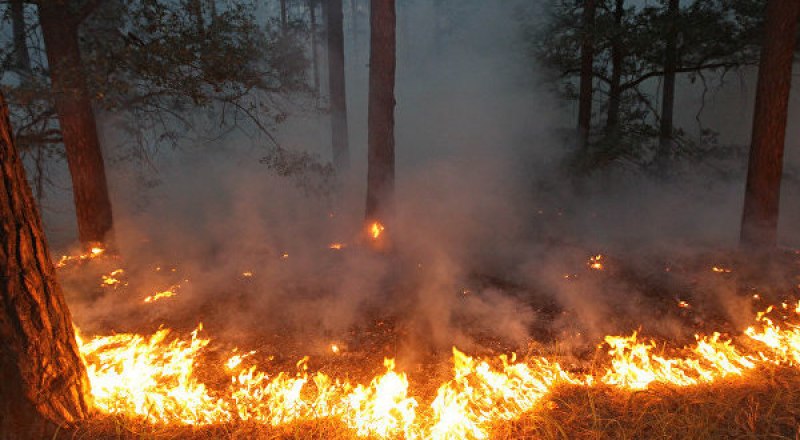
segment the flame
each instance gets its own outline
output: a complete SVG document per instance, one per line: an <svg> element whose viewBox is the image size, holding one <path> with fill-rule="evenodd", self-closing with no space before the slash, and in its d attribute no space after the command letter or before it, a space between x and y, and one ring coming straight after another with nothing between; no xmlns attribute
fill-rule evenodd
<svg viewBox="0 0 800 440"><path fill-rule="evenodd" d="M603 257L603 255L599 254L591 257L590 258L588 262L588 265L590 269L597 270L601 271L604 270L604 264L602 263Z"/></svg>
<svg viewBox="0 0 800 440"><path fill-rule="evenodd" d="M346 245L342 243L334 242L329 245L329 249L334 250L341 250L345 248L347 246Z"/></svg>
<svg viewBox="0 0 800 440"><path fill-rule="evenodd" d="M144 298L143 303L151 303L159 300L165 298L169 298L175 296L180 288L181 288L181 284L175 284L162 291L155 292L155 293Z"/></svg>
<svg viewBox="0 0 800 440"><path fill-rule="evenodd" d="M202 425L240 420L274 426L324 418L338 419L360 436L414 439L487 439L495 422L515 419L528 412L550 404L548 397L554 386L563 383L590 387L600 384L625 390L645 390L655 384L683 387L713 382L729 377L743 375L765 365L800 366L800 326L792 322L800 321L800 303L767 308L757 315L754 323L735 341L716 332L708 336L697 335L693 344L683 348L672 348L641 338L636 332L629 336L608 336L601 346L607 347L608 361L590 375L572 373L545 356L518 361L515 355L479 360L454 348L452 377L440 385L430 402L412 394L407 375L397 369L394 359L385 359L383 372L364 384L355 384L320 372L309 373L307 357L299 360L296 373L279 372L272 374L262 371L251 359L255 351L241 352L235 348L218 369L230 378L227 388L212 391L196 377L195 370L210 339L199 336L201 325L188 338L172 337L170 330L161 328L151 336L128 334L95 337L85 341L78 336L78 345L87 365L94 405L101 412L143 419L152 423ZM787 317L781 321L774 317L779 312ZM336 352L339 345L331 344L331 351Z"/></svg>
<svg viewBox="0 0 800 440"><path fill-rule="evenodd" d="M378 240L383 233L385 229L384 225L377 221L375 221L368 226L368 232L370 237L374 240Z"/></svg>
<svg viewBox="0 0 800 440"><path fill-rule="evenodd" d="M116 289L122 282L118 277L124 273L124 269L117 269L107 274L101 276L101 287L112 287Z"/></svg>
<svg viewBox="0 0 800 440"><path fill-rule="evenodd" d="M63 255L55 264L56 268L63 268L73 263L83 262L89 260L97 258L105 254L105 248L94 246L89 251L82 254L76 255Z"/></svg>
<svg viewBox="0 0 800 440"><path fill-rule="evenodd" d="M731 273L732 271L731 269L718 266L713 266L711 270L716 273Z"/></svg>

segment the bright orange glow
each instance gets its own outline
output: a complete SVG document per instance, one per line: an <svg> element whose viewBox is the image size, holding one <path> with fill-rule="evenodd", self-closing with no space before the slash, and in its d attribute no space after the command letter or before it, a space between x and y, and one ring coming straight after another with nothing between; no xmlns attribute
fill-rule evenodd
<svg viewBox="0 0 800 440"><path fill-rule="evenodd" d="M346 246L345 244L341 243L332 243L329 245L329 249L336 250L341 250L345 248Z"/></svg>
<svg viewBox="0 0 800 440"><path fill-rule="evenodd" d="M375 221L369 225L368 230L370 236L374 241L380 238L385 229L384 225L377 221Z"/></svg>
<svg viewBox="0 0 800 440"><path fill-rule="evenodd" d="M716 273L731 273L732 271L731 269L717 266L713 266L711 270Z"/></svg>
<svg viewBox="0 0 800 440"><path fill-rule="evenodd" d="M76 255L66 255L62 256L54 265L58 268L62 268L74 263L82 262L96 258L97 258L105 254L105 249L100 247L92 247L89 251L82 254Z"/></svg>
<svg viewBox="0 0 800 440"><path fill-rule="evenodd" d="M181 284L175 284L162 291L159 291L153 294L146 297L143 301L145 303L151 303L159 300L165 298L169 298L175 296L180 288L181 288Z"/></svg>
<svg viewBox="0 0 800 440"><path fill-rule="evenodd" d="M211 340L200 336L201 325L187 338L171 337L168 329L161 329L151 336L122 334L77 340L87 365L95 408L102 412L142 418L154 423L199 425L244 420L273 426L321 418L339 419L360 436L414 439L486 439L496 421L515 419L545 403L552 388L561 382L588 387L600 384L627 390L644 390L657 383L680 387L714 382L729 377L740 376L763 365L800 366L800 303L771 307L757 315L754 324L745 330L741 338L731 339L716 333L707 336L697 335L695 344L681 349L665 347L638 335L606 337L603 347L607 347L608 363L589 376L567 371L553 360L544 357L519 360L513 355L481 360L454 349L452 377L440 385L432 400L426 401L411 394L407 374L397 371L393 359L384 360L385 371L363 385L308 371L308 357L298 361L296 373L266 374L252 361L254 352L234 351L216 367L230 378L228 389L212 391L197 378L194 372L200 355ZM331 353L341 352L338 344L330 344Z"/></svg>
<svg viewBox="0 0 800 440"><path fill-rule="evenodd" d="M602 262L603 258L603 255L598 254L589 258L588 264L589 268L593 269L594 270L604 270L604 266Z"/></svg>
<svg viewBox="0 0 800 440"><path fill-rule="evenodd" d="M101 287L111 287L116 289L119 285L124 285L120 277L124 273L124 269L117 269L107 274L101 276Z"/></svg>

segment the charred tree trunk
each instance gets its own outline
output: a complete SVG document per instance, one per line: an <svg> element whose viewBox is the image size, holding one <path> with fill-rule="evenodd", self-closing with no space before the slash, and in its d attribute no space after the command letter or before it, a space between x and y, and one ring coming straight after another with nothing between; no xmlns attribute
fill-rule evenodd
<svg viewBox="0 0 800 440"><path fill-rule="evenodd" d="M375 221L391 215L394 195L395 160L394 116L395 98L394 94L396 59L396 38L395 33L396 17L394 0L371 0L370 23L371 30L370 53L368 119L368 171L366 213L366 221Z"/></svg>
<svg viewBox="0 0 800 440"><path fill-rule="evenodd" d="M317 106L319 106L320 84L318 38L318 32L316 16L316 0L308 0L308 4L310 19L312 62L313 88L317 102Z"/></svg>
<svg viewBox="0 0 800 440"><path fill-rule="evenodd" d="M777 246L777 230L779 211L781 178L783 170L783 157L794 49L796 42L797 21L800 16L800 3L796 0L769 0L759 70L752 134L741 231L741 243L744 247L767 249Z"/></svg>
<svg viewBox="0 0 800 440"><path fill-rule="evenodd" d="M10 0L10 11L12 26L16 67L22 71L29 72L31 69L30 57L26 40L26 28L24 11L24 4L22 0Z"/></svg>
<svg viewBox="0 0 800 440"><path fill-rule="evenodd" d="M660 137L659 148L656 159L660 167L664 166L667 157L672 147L673 129L673 120L675 96L675 87L677 66L678 62L677 45L677 33L678 29L677 22L679 14L679 0L668 0L668 9L667 14L668 24L664 63L664 75L662 97L662 106L660 126Z"/></svg>
<svg viewBox="0 0 800 440"><path fill-rule="evenodd" d="M612 39L611 55L612 67L609 90L609 99L607 121L606 128L609 135L616 135L619 127L619 116L621 104L622 93L621 82L624 57L623 34L624 0L616 0L614 12L615 23L616 27Z"/></svg>
<svg viewBox="0 0 800 440"><path fill-rule="evenodd" d="M67 3L62 0L52 0L39 3L39 16L45 43L54 98L73 186L73 193L78 223L79 240L86 246L103 242L107 239L112 227L112 215L101 148L98 138L95 118L82 66L78 40L78 24L71 14Z"/></svg>
<svg viewBox="0 0 800 440"><path fill-rule="evenodd" d="M27 183L23 166L14 146L5 100L0 94L0 225L0 337L0 439L21 439L50 438L57 426L68 426L87 416L88 410L85 398L88 388L88 381L77 347L70 314L55 276L55 272L45 240L40 218Z"/></svg>
<svg viewBox="0 0 800 440"><path fill-rule="evenodd" d="M593 34L595 14L595 0L585 0L583 13L581 59L578 123L578 151L584 151L588 145L589 134L591 126L593 82L594 42Z"/></svg>
<svg viewBox="0 0 800 440"><path fill-rule="evenodd" d="M347 118L345 72L344 55L343 10L342 0L327 0L328 14L327 12L328 24L327 28L329 80L330 96L333 163L337 172L344 172L349 165L349 146Z"/></svg>

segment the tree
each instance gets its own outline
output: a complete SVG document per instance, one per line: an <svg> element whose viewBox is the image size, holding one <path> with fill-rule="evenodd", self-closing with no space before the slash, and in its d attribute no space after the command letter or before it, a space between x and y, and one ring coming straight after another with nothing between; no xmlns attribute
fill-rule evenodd
<svg viewBox="0 0 800 440"><path fill-rule="evenodd" d="M56 279L55 270L51 261L39 215L26 180L24 169L13 142L5 98L0 94L0 335L0 439L49 438L54 427L73 424L89 414L86 399L88 380L78 350L68 308Z"/></svg>
<svg viewBox="0 0 800 440"><path fill-rule="evenodd" d="M582 33L581 58L579 107L578 122L578 150L582 152L588 145L589 134L591 128L592 110L593 88L594 39L593 32L596 5L595 0L585 0L583 8Z"/></svg>
<svg viewBox="0 0 800 440"><path fill-rule="evenodd" d="M342 0L327 0L328 9L327 18L328 61L330 100L333 160L335 169L339 172L346 170L349 164L349 155L345 76L343 18L343 7Z"/></svg>
<svg viewBox="0 0 800 440"><path fill-rule="evenodd" d="M30 71L31 66L30 57L26 41L25 5L22 0L10 0L10 12L12 24L12 31L13 35L15 60L17 68L26 72Z"/></svg>
<svg viewBox="0 0 800 440"><path fill-rule="evenodd" d="M625 31L623 26L625 13L624 0L615 0L615 6L613 10L613 17L614 17L611 40L611 72L609 88L609 94L606 129L609 135L616 136L618 133L618 129L622 95L624 90L622 86L623 66L626 51L624 43L624 39Z"/></svg>
<svg viewBox="0 0 800 440"><path fill-rule="evenodd" d="M318 31L316 11L316 7L317 3L316 0L308 0L307 5L308 5L310 26L311 42L311 49L313 89L318 104L320 92L320 85L319 62Z"/></svg>
<svg viewBox="0 0 800 440"><path fill-rule="evenodd" d="M79 240L86 247L105 242L112 227L112 211L107 185L103 156L97 132L97 127L82 62L79 44L79 27L86 13L76 8L73 1L66 0L53 0L39 3L39 17L45 43L53 96L73 185L73 194L78 224Z"/></svg>
<svg viewBox="0 0 800 440"><path fill-rule="evenodd" d="M746 247L768 249L776 246L780 198L781 177L783 172L783 157L793 59L797 36L797 23L800 18L800 3L796 0L769 0L767 4L765 28L758 78L748 170L741 230L741 244Z"/></svg>
<svg viewBox="0 0 800 440"><path fill-rule="evenodd" d="M395 31L396 23L395 0L372 0L370 11L370 53L368 119L368 165L366 211L367 222L382 220L391 215L394 195L395 160L394 116L395 98L394 94L396 59L396 42Z"/></svg>
<svg viewBox="0 0 800 440"><path fill-rule="evenodd" d="M657 161L663 163L667 154L671 147L673 134L673 119L675 96L675 91L676 73L678 65L677 43L678 33L677 25L680 6L680 0L668 0L667 13L668 17L667 24L666 46L664 56L664 76L662 94L662 108L660 122L660 142Z"/></svg>

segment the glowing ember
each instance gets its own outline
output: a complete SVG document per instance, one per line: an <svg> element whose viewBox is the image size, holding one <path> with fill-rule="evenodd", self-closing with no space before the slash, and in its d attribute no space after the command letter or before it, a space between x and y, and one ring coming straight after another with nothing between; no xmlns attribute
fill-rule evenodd
<svg viewBox="0 0 800 440"><path fill-rule="evenodd" d="M599 254L594 256L590 257L588 264L589 268L593 269L594 270L604 270L604 266L602 262L604 256Z"/></svg>
<svg viewBox="0 0 800 440"><path fill-rule="evenodd" d="M181 288L181 284L176 284L171 286L167 289L162 291L157 292L152 295L146 297L143 301L145 303L151 303L159 300L165 298L169 298L175 296L180 288Z"/></svg>
<svg viewBox="0 0 800 440"><path fill-rule="evenodd" d="M369 235L374 241L380 238L385 229L384 225L379 222L375 221L369 225L368 230Z"/></svg>
<svg viewBox="0 0 800 440"><path fill-rule="evenodd" d="M345 248L347 246L341 243L332 243L329 245L329 249L336 250L341 250Z"/></svg>
<svg viewBox="0 0 800 440"><path fill-rule="evenodd" d="M338 345L336 344L331 344L330 348L331 352L335 354L339 354L340 353L340 349Z"/></svg>
<svg viewBox="0 0 800 440"><path fill-rule="evenodd" d="M108 274L100 276L102 281L101 284L102 287L111 287L116 288L123 283L118 277L124 273L124 269L116 269Z"/></svg>
<svg viewBox="0 0 800 440"><path fill-rule="evenodd" d="M105 249L100 247L92 247L88 252L78 255L71 256L65 255L60 258L55 264L57 268L62 268L74 262L81 262L93 259L101 256L105 253Z"/></svg>
<svg viewBox="0 0 800 440"><path fill-rule="evenodd" d="M243 272L242 275L243 277L247 277L248 278L253 276L253 272L247 271L248 272Z"/></svg>
<svg viewBox="0 0 800 440"><path fill-rule="evenodd" d="M681 300L679 301L678 302L678 307L681 308L691 308L691 306L688 302Z"/></svg>
<svg viewBox="0 0 800 440"><path fill-rule="evenodd" d="M717 266L713 266L711 270L716 273L731 273L732 271L731 269Z"/></svg>
<svg viewBox="0 0 800 440"><path fill-rule="evenodd" d="M515 356L479 360L453 349L453 377L441 385L432 401L425 402L410 393L406 373L396 372L394 360L385 360L385 372L363 385L308 371L308 357L299 360L296 373L267 374L254 365L245 365L253 352L234 352L217 367L231 378L228 388L214 393L195 377L194 371L201 353L210 341L199 336L200 326L189 338L168 340L169 330L161 329L149 337L131 334L96 337L85 342L78 338L80 350L87 364L95 407L102 412L144 419L153 423L198 425L243 420L274 426L323 418L338 419L360 436L414 439L486 439L497 421L515 419L547 402L547 397L555 385L562 383L586 386L602 384L627 390L643 390L656 383L680 387L713 382L728 377L742 375L764 365L800 365L800 327L788 321L777 323L771 318L774 310L800 318L799 304L769 309L757 315L755 324L744 332L745 344L737 344L717 333L707 336L696 336L695 344L678 350L662 347L637 335L605 337L609 358L607 366L588 376L572 374L550 359L536 358L518 361ZM337 353L339 345L331 344L331 351Z"/></svg>

